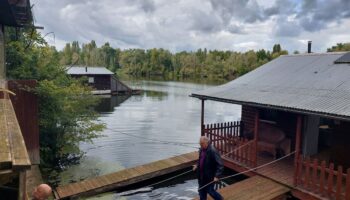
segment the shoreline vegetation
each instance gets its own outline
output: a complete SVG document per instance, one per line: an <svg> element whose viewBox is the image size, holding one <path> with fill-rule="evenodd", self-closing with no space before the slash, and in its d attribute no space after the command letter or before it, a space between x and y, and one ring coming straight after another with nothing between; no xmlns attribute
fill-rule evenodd
<svg viewBox="0 0 350 200"><path fill-rule="evenodd" d="M127 75L133 77L144 77L149 78L156 77L167 80L213 80L223 83L234 79L264 64L281 55L288 54L279 44L275 44L271 51L262 49L257 51L252 50L244 52L199 49L195 51L185 51L173 53L161 48L147 49L126 49L112 48L108 42L99 48L93 40L89 43L80 45L77 41L67 43L63 51L58 51L55 47L48 44L40 33L33 29L23 29L19 31L14 28L6 27L6 66L8 79L34 79L38 81L38 85L34 92L39 96L39 120L41 164L45 176L52 175L54 171L62 171L69 165L79 162L79 158L83 155L79 148L79 142L91 142L95 137L100 137L105 125L97 120L99 116L92 108L99 102L97 98L91 94L92 88L88 87L85 79L76 80L71 78L67 75L65 66L80 65L106 67L119 76ZM350 43L340 43L328 49L328 51L350 51Z"/></svg>

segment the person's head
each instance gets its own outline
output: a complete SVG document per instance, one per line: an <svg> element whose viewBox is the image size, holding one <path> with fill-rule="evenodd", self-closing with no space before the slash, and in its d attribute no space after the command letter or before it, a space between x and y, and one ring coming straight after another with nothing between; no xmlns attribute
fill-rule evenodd
<svg viewBox="0 0 350 200"><path fill-rule="evenodd" d="M51 187L49 185L45 184L41 184L35 188L32 194L34 200L44 200L49 199L47 198L51 195L52 191Z"/></svg>
<svg viewBox="0 0 350 200"><path fill-rule="evenodd" d="M209 141L210 141L208 137L204 136L201 136L200 139L199 143L201 148L203 149L207 149L208 145L209 145Z"/></svg>

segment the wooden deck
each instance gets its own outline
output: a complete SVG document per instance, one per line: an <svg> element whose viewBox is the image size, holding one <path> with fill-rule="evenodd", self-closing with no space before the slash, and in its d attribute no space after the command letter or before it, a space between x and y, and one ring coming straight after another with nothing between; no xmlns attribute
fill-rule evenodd
<svg viewBox="0 0 350 200"><path fill-rule="evenodd" d="M258 174L281 183L290 187L295 187L293 186L294 170L294 164L293 162L294 156L291 156L284 159L262 168L259 169L255 172ZM269 162L273 161L273 158L269 156L259 156L258 159L258 166L262 165Z"/></svg>
<svg viewBox="0 0 350 200"><path fill-rule="evenodd" d="M198 152L193 152L166 159L157 161L147 164L123 170L113 173L89 179L79 182L70 184L56 188L55 194L55 198L59 199L82 196L89 196L95 194L117 189L123 187L127 186L147 180L183 169L189 167L195 163L198 158Z"/></svg>
<svg viewBox="0 0 350 200"><path fill-rule="evenodd" d="M249 178L229 186L223 188L218 190L225 200L264 200L279 199L283 197L286 193L291 190L287 187L282 185L263 177L259 176L254 176ZM197 196L196 200L200 199ZM211 197L207 199L212 199Z"/></svg>

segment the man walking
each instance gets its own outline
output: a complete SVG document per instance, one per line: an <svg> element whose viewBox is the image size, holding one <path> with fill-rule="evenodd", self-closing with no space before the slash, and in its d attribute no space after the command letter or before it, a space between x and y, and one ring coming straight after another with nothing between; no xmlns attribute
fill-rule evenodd
<svg viewBox="0 0 350 200"><path fill-rule="evenodd" d="M199 158L197 164L193 166L193 171L197 170L197 174L199 186L199 192L200 200L207 200L207 194L209 194L213 199L218 200L223 200L223 198L214 188L214 183L219 180L218 177L223 172L223 166L222 161L220 155L216 149L211 145L209 140L206 136L201 136L199 143L200 143ZM208 185L208 183L212 183Z"/></svg>

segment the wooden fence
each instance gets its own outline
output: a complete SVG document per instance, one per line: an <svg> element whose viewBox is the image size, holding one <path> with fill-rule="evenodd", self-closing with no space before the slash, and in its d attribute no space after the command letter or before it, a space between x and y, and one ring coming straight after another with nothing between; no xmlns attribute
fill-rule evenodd
<svg viewBox="0 0 350 200"><path fill-rule="evenodd" d="M297 163L297 171L295 177L295 182L296 186L300 188L308 191L328 199L343 200L350 200L350 168L347 170L346 175L343 171L343 167L339 165L336 169L333 163L328 164L324 161L320 162L316 159L312 160L309 158L303 159L301 155Z"/></svg>
<svg viewBox="0 0 350 200"><path fill-rule="evenodd" d="M243 132L243 126L242 122L228 122L224 123L208 124L204 126L204 134L209 138L211 142L220 153L222 156L246 166L250 167L254 167L256 164L255 148L253 140L249 140L243 137L242 138Z"/></svg>

